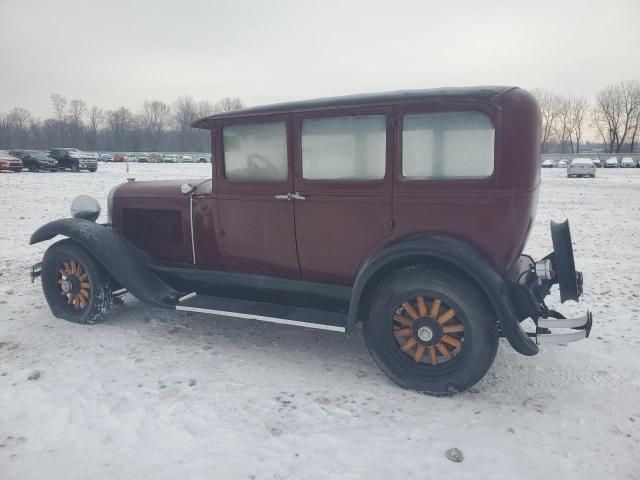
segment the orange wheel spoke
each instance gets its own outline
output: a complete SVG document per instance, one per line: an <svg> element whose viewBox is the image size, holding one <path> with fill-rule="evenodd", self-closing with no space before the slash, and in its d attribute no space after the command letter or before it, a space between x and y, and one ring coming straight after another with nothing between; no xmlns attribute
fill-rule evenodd
<svg viewBox="0 0 640 480"><path fill-rule="evenodd" d="M86 282L81 282L80 288L89 290L91 287L90 283Z"/></svg>
<svg viewBox="0 0 640 480"><path fill-rule="evenodd" d="M428 349L429 356L430 362L432 366L436 366L438 362L436 348L433 346L429 346Z"/></svg>
<svg viewBox="0 0 640 480"><path fill-rule="evenodd" d="M395 315L394 318L395 321L405 326L411 326L413 322L412 320L406 317L399 315Z"/></svg>
<svg viewBox="0 0 640 480"><path fill-rule="evenodd" d="M437 318L440 308L441 304L441 300L437 298L433 301L431 308L430 315L433 318Z"/></svg>
<svg viewBox="0 0 640 480"><path fill-rule="evenodd" d="M83 273L83 270L81 265L79 263L76 270L76 275L80 277Z"/></svg>
<svg viewBox="0 0 640 480"><path fill-rule="evenodd" d="M405 351L409 350L414 346L416 345L417 341L415 337L412 337L404 343L401 347L402 350Z"/></svg>
<svg viewBox="0 0 640 480"><path fill-rule="evenodd" d="M407 302L406 302L401 305L404 309L409 315L413 320L415 320L420 317L419 316L415 309Z"/></svg>
<svg viewBox="0 0 640 480"><path fill-rule="evenodd" d="M77 263L73 260L70 261L71 267L71 273L76 273L77 265Z"/></svg>
<svg viewBox="0 0 640 480"><path fill-rule="evenodd" d="M73 302L74 308L78 309L79 307L79 302L80 304L78 297L74 297L73 300Z"/></svg>
<svg viewBox="0 0 640 480"><path fill-rule="evenodd" d="M67 273L71 272L71 264L70 266L69 262L63 262L65 269Z"/></svg>
<svg viewBox="0 0 640 480"><path fill-rule="evenodd" d="M444 335L442 338L442 341L457 348L462 346L462 343L457 339L448 335Z"/></svg>
<svg viewBox="0 0 640 480"><path fill-rule="evenodd" d="M90 293L89 291L85 289L81 289L80 292L84 297L88 299L90 297Z"/></svg>
<svg viewBox="0 0 640 480"><path fill-rule="evenodd" d="M424 317L427 316L427 304L423 296L419 296L418 295L417 300L418 309L420 317Z"/></svg>
<svg viewBox="0 0 640 480"><path fill-rule="evenodd" d="M394 331L394 335L397 336L408 336L412 334L412 329L410 328L403 328L405 329L401 329Z"/></svg>
<svg viewBox="0 0 640 480"><path fill-rule="evenodd" d="M419 344L417 348L414 356L414 360L419 363L421 362L425 352L425 347L423 344Z"/></svg>
<svg viewBox="0 0 640 480"><path fill-rule="evenodd" d="M456 333L465 331L463 325L459 324L454 324L456 325L451 325L443 326L442 330L444 331L442 332L446 334L451 333Z"/></svg>
<svg viewBox="0 0 640 480"><path fill-rule="evenodd" d="M66 295L68 299L68 304L72 304L73 302L73 295L71 293L67 293Z"/></svg>
<svg viewBox="0 0 640 480"><path fill-rule="evenodd" d="M441 342L437 344L437 347L440 352L447 360L451 360L453 358L451 354L445 345Z"/></svg>
<svg viewBox="0 0 640 480"><path fill-rule="evenodd" d="M454 309L450 309L445 312L445 313L441 315L437 318L437 321L441 326L455 316L455 312L456 313Z"/></svg>
<svg viewBox="0 0 640 480"><path fill-rule="evenodd" d="M79 275L79 279L81 282L86 280L88 277L87 273L83 273L80 277Z"/></svg>

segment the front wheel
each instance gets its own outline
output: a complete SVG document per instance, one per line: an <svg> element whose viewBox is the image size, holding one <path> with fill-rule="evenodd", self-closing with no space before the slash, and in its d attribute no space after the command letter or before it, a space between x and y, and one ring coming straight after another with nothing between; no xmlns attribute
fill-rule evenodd
<svg viewBox="0 0 640 480"><path fill-rule="evenodd" d="M364 330L367 346L377 364L387 376L402 387L437 396L449 395L466 390L483 378L495 359L498 343L497 323L495 317L477 287L465 279L443 272L422 267L409 267L397 272L381 283L374 294L369 318L365 321Z"/></svg>
<svg viewBox="0 0 640 480"><path fill-rule="evenodd" d="M89 324L98 323L109 308L111 303L111 278L101 265L83 248L72 240L62 240L49 247L45 253L42 264L42 285L46 300L54 316L73 322Z"/></svg>
<svg viewBox="0 0 640 480"><path fill-rule="evenodd" d="M80 171L79 167L80 166L76 164L71 166L71 171L74 172L78 172Z"/></svg>

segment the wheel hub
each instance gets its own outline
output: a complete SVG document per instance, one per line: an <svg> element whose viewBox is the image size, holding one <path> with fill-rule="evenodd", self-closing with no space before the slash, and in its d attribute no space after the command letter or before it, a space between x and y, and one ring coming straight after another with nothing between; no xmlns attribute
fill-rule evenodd
<svg viewBox="0 0 640 480"><path fill-rule="evenodd" d="M433 332L429 327L423 326L423 327L419 328L417 334L418 332L418 338L421 340L425 342L429 342L433 337Z"/></svg>
<svg viewBox="0 0 640 480"><path fill-rule="evenodd" d="M425 317L421 317L415 320L412 325L412 332L414 337L421 343L427 346L432 346L436 344L440 341L442 334L442 329L435 319L427 316Z"/></svg>
<svg viewBox="0 0 640 480"><path fill-rule="evenodd" d="M62 291L64 294L69 293L72 289L72 283L67 279L63 279L62 284L61 282L60 287Z"/></svg>
<svg viewBox="0 0 640 480"><path fill-rule="evenodd" d="M403 302L395 311L393 329L393 334L401 351L412 358L417 363L426 363L434 367L451 360L459 353L463 346L464 338L464 325L455 321L457 311L443 303L441 299L419 296L414 299Z"/></svg>

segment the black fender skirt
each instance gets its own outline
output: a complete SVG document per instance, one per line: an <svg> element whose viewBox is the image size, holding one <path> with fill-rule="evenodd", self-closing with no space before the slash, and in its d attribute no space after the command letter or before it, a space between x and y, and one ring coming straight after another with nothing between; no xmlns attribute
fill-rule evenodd
<svg viewBox="0 0 640 480"><path fill-rule="evenodd" d="M147 267L151 260L146 254L106 226L87 220L76 218L69 218L52 221L38 228L32 235L30 239L30 245L51 239L58 235L66 236L79 244L93 256L112 276L120 285L141 301L162 308L174 308L181 294L162 281L153 273Z"/></svg>
<svg viewBox="0 0 640 480"><path fill-rule="evenodd" d="M410 265L423 260L433 259L451 264L466 273L485 293L496 313L502 332L514 349L524 355L531 356L538 353L538 347L521 328L512 302L507 284L479 253L469 245L459 240L445 236L418 234L406 238L383 249L365 263L358 274L353 287L347 326L347 332L351 332L359 318L360 300L369 282L381 277L376 276L398 262Z"/></svg>

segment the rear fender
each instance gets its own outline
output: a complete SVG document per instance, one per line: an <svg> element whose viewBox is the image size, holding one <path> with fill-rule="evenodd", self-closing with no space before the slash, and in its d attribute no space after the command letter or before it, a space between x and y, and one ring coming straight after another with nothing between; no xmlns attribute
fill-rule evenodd
<svg viewBox="0 0 640 480"><path fill-rule="evenodd" d="M366 317L368 296L379 282L392 271L412 265L445 265L459 272L463 272L468 277L482 290L496 314L501 330L514 349L522 354L530 356L538 353L538 348L520 327L517 315L513 306L506 283L477 251L465 243L453 238L435 235L420 234L411 236L382 250L364 264L357 276L353 287L347 326L347 332L352 332L357 322Z"/></svg>
<svg viewBox="0 0 640 480"><path fill-rule="evenodd" d="M30 245L51 239L58 235L66 236L76 242L88 251L108 272L119 283L138 299L146 303L163 308L174 308L180 294L162 281L146 267L151 260L150 257L106 226L97 224L91 221L78 218L69 218L52 221L38 228L32 235L30 239Z"/></svg>

